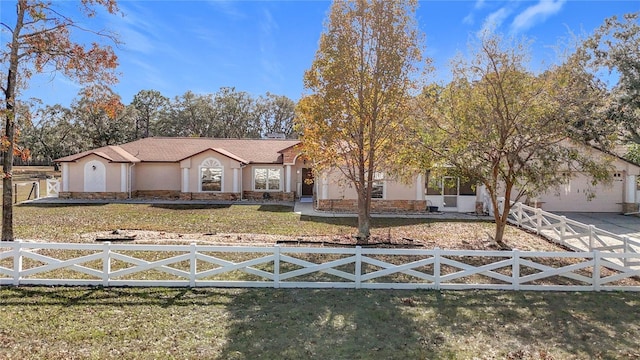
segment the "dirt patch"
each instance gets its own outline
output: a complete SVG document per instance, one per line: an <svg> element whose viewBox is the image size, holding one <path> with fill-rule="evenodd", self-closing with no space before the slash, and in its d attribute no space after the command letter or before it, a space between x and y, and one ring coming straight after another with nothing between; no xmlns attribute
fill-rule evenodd
<svg viewBox="0 0 640 360"><path fill-rule="evenodd" d="M234 246L272 246L278 244L285 246L309 246L346 247L358 245L356 238L348 234L336 235L292 236L249 233L177 233L173 232L126 229L86 233L81 235L82 242L107 241L115 242L120 241L142 244L165 244L188 243ZM490 231L484 224L466 223L463 227L459 224L443 223L436 226L431 234L407 234L400 232L373 235L366 246L386 247L421 248L461 249L468 250L499 250L500 248L492 239ZM526 251L562 251L566 249L551 243L544 239L513 227L509 227L506 242L510 248Z"/></svg>

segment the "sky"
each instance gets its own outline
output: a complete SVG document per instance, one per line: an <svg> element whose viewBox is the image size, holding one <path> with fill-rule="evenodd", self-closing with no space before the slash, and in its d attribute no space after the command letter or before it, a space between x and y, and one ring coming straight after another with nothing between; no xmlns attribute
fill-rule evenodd
<svg viewBox="0 0 640 360"><path fill-rule="evenodd" d="M83 19L84 25L93 29L107 29L117 33L123 44L114 49L119 58L120 82L112 88L122 97L123 103L128 104L139 90L156 90L171 98L192 91L200 94L215 93L222 87L233 87L238 91L245 91L256 97L270 93L287 96L295 101L308 92L303 87L303 73L311 67L331 2L322 0L237 0L180 1L172 0L119 0L119 6L123 16L102 14L89 21ZM448 63L457 53L466 51L469 40L485 29L506 35L523 36L533 40L532 51L534 63L550 64L558 61L554 48L562 38L567 38L570 32L589 34L610 16L640 11L640 0L627 1L567 0L496 1L490 0L420 0L417 14L418 26L426 37L426 55L432 59L435 70L431 77L436 81L447 81L449 71ZM32 78L29 89L22 94L23 98L34 97L41 99L44 104L69 106L81 87L60 75L48 74ZM0 0L0 20L10 24L15 23L15 1ZM53 0L63 13L73 15L78 4L73 1ZM2 44L8 40L6 32L2 32Z"/></svg>

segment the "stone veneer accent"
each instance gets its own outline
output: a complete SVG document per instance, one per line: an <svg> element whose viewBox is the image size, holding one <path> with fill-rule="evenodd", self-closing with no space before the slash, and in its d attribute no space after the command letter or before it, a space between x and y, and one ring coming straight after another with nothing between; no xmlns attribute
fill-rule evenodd
<svg viewBox="0 0 640 360"><path fill-rule="evenodd" d="M192 192L188 193L180 193L180 200L214 200L229 201L233 201L240 200L241 193L227 193L229 192L222 193L204 192L200 193L196 192Z"/></svg>
<svg viewBox="0 0 640 360"><path fill-rule="evenodd" d="M638 204L634 203L622 203L622 213L631 213L638 212L639 210Z"/></svg>
<svg viewBox="0 0 640 360"><path fill-rule="evenodd" d="M293 202L295 199L295 192L276 192L254 191L243 191L243 198L248 200L261 201L267 201L271 200L280 201L286 201ZM265 197L265 194L268 194L268 197Z"/></svg>
<svg viewBox="0 0 640 360"><path fill-rule="evenodd" d="M132 198L147 199L168 199L166 200L175 199L180 199L181 193L180 191L170 190L137 190L132 192Z"/></svg>
<svg viewBox="0 0 640 360"><path fill-rule="evenodd" d="M372 212L426 212L427 200L372 200L371 205ZM329 200L319 200L317 209L325 211L339 211L350 212L357 211L357 199L331 199Z"/></svg>
<svg viewBox="0 0 640 360"><path fill-rule="evenodd" d="M58 197L62 199L73 199L96 200L118 200L127 199L129 194L126 192L59 192Z"/></svg>
<svg viewBox="0 0 640 360"><path fill-rule="evenodd" d="M132 192L132 198L142 199L189 200L220 200L231 201L240 200L240 193L184 193L173 190L140 190ZM120 200L129 198L129 194L125 192L59 192L59 198L66 199L107 200Z"/></svg>

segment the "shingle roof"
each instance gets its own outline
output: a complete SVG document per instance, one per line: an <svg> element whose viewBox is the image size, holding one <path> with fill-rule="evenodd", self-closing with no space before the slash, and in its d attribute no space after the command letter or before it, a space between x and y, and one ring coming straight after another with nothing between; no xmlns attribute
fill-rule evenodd
<svg viewBox="0 0 640 360"><path fill-rule="evenodd" d="M299 140L259 139L222 139L200 138L173 138L153 137L139 140L117 146L109 146L83 152L54 160L58 162L70 162L75 161L91 154L95 154L113 162L177 162L210 149L239 161L249 163L282 163L281 151L299 143Z"/></svg>

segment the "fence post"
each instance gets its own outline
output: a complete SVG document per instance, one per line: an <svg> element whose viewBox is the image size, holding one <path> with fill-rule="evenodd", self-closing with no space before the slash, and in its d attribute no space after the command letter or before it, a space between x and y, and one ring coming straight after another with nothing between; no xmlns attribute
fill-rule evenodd
<svg viewBox="0 0 640 360"><path fill-rule="evenodd" d="M196 247L196 243L191 243L190 246L190 269L189 286L193 289L196 285L196 276L197 266Z"/></svg>
<svg viewBox="0 0 640 360"><path fill-rule="evenodd" d="M566 220L566 216L561 216L561 220L560 237L560 243L564 245L565 243L566 228L567 224Z"/></svg>
<svg viewBox="0 0 640 360"><path fill-rule="evenodd" d="M440 290L441 266L441 251L439 247L434 248L434 274L433 272L434 279L435 285L434 283L435 289L436 290Z"/></svg>
<svg viewBox="0 0 640 360"><path fill-rule="evenodd" d="M600 290L601 279L600 278L600 268L601 258L600 251L594 249L593 254L593 287L594 291L599 292Z"/></svg>
<svg viewBox="0 0 640 360"><path fill-rule="evenodd" d="M594 248L594 235L595 225L589 225L589 251L592 251Z"/></svg>
<svg viewBox="0 0 640 360"><path fill-rule="evenodd" d="M520 257L519 250L515 248L512 252L512 278L513 290L517 290L516 291L520 290L520 285L519 281L520 275Z"/></svg>
<svg viewBox="0 0 640 360"><path fill-rule="evenodd" d="M18 185L16 184L14 184L14 203L15 205L18 201Z"/></svg>
<svg viewBox="0 0 640 360"><path fill-rule="evenodd" d="M540 208L536 208L535 212L536 216L536 229L537 235L539 235L541 234L542 222L542 211Z"/></svg>
<svg viewBox="0 0 640 360"><path fill-rule="evenodd" d="M110 247L111 243L106 241L103 245L103 255L102 259L103 265L103 279L102 279L104 288L109 286L110 274Z"/></svg>
<svg viewBox="0 0 640 360"><path fill-rule="evenodd" d="M274 288L279 288L280 286L280 261L281 249L279 244L275 244L277 245L274 245L274 267L273 271L274 279Z"/></svg>
<svg viewBox="0 0 640 360"><path fill-rule="evenodd" d="M518 227L522 228L522 212L523 214L522 204L523 203L520 202L516 203L517 209L517 223Z"/></svg>
<svg viewBox="0 0 640 360"><path fill-rule="evenodd" d="M355 261L355 271L354 269L355 275L355 288L360 290L361 286L362 264L362 247L360 246L356 246Z"/></svg>
<svg viewBox="0 0 640 360"><path fill-rule="evenodd" d="M14 273L13 280L13 285L18 286L20 282L21 277L20 276L22 269L22 256L21 241L17 240L13 242L14 249L13 260L13 269Z"/></svg>
<svg viewBox="0 0 640 360"><path fill-rule="evenodd" d="M39 199L40 197L40 190L39 181L38 181L34 183L35 185L35 199Z"/></svg>

